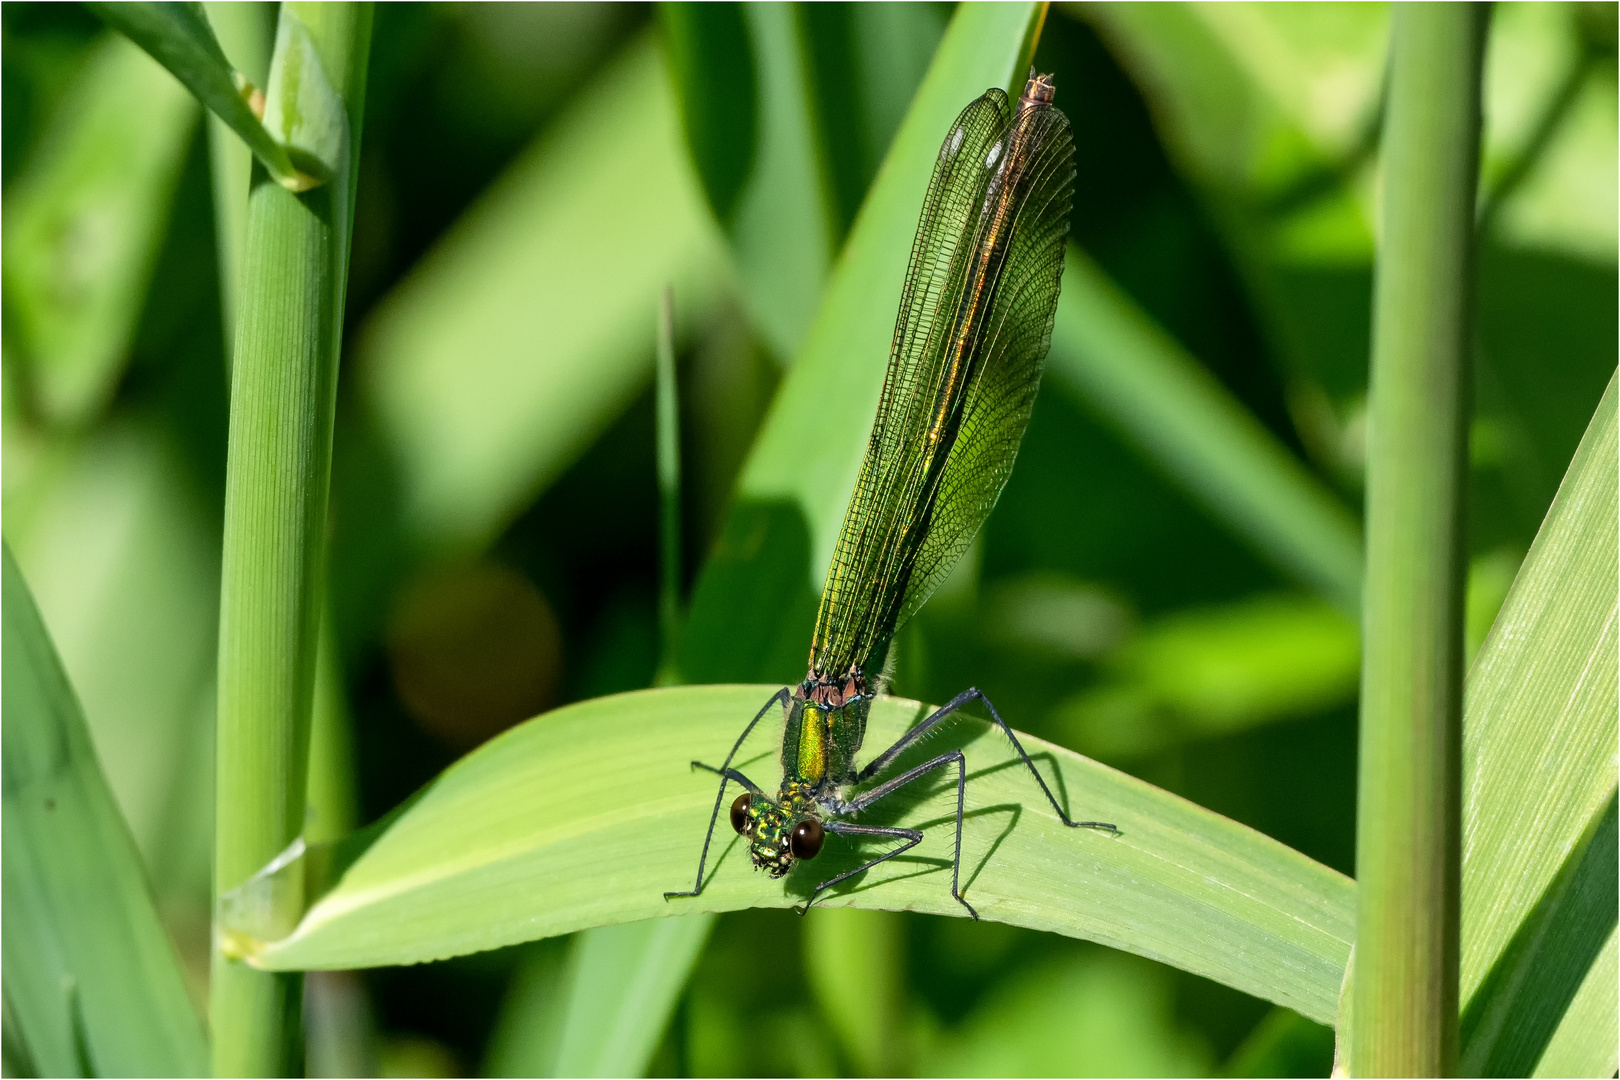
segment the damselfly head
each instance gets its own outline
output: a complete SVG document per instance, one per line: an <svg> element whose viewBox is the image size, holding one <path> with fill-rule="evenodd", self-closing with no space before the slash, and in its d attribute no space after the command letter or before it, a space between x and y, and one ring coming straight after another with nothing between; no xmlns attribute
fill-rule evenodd
<svg viewBox="0 0 1620 1080"><path fill-rule="evenodd" d="M796 816L764 798L747 792L733 802L730 813L731 824L736 832L750 841L749 854L755 868L766 870L772 878L781 878L789 872L796 861L813 859L820 853L825 837L824 828L814 815Z"/></svg>

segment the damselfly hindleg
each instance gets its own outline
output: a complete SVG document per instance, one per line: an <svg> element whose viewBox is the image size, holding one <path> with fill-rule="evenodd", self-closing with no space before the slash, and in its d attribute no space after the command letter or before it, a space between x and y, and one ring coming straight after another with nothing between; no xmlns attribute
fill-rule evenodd
<svg viewBox="0 0 1620 1080"><path fill-rule="evenodd" d="M1109 822L1072 820L1057 800L1010 727L1001 717L987 697L976 688L970 688L957 696L918 725L907 732L889 748L870 762L857 776L855 782L862 783L877 775L909 747L939 728L949 720L965 715L959 711L967 704L975 700L983 703L995 723L1007 737L1063 823L1070 828L1084 827L1107 831L1114 836L1119 834L1117 826Z"/></svg>

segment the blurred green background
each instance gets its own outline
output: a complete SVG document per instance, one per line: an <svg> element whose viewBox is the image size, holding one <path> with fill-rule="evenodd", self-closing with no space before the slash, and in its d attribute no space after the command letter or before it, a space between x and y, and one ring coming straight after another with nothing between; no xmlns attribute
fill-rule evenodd
<svg viewBox="0 0 1620 1080"><path fill-rule="evenodd" d="M379 5L367 95L332 487L328 676L318 707L310 835L330 837L378 817L474 745L524 718L569 701L650 685L661 658L652 368L657 290L674 284L681 396L686 588L708 560L753 435L815 312L819 290L951 14L950 5L764 5L728 13L738 45L708 77L743 93L677 101L681 13L623 4ZM206 1001L215 640L229 371L207 127L173 79L76 5L4 4L3 24L3 526L85 707L98 752L197 992ZM1014 725L1073 747L1248 824L1347 874L1353 872L1357 624L1203 509L1191 480L1144 457L1099 404L1049 378L1006 493L962 567L900 640L895 692L938 702L976 684ZM1359 505L1387 9L1379 5L1054 6L1036 54L1077 134L1074 240L1167 332L1222 383L1352 511ZM994 924L881 913L759 911L721 917L651 1064L654 1074L1327 1075L1332 1033L1240 993L1133 956ZM1498 5L1487 57L1470 527L1469 642L1478 647L1616 363L1616 5ZM522 1044L566 974L566 943L551 941L419 967L311 977L307 1005L312 1073L422 1075L524 1071ZM799 644L756 679L801 677Z"/></svg>

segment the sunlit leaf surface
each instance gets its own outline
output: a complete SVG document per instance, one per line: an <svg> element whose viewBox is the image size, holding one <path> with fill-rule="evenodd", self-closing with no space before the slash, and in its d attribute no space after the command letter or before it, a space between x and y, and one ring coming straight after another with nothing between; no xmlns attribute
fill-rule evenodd
<svg viewBox="0 0 1620 1080"><path fill-rule="evenodd" d="M44 151L34 156L6 194L4 244L8 363L20 359L29 367L38 408L46 419L75 425L90 419L107 404L128 356L168 218L171 202L199 111L191 96L156 62L123 37L108 31L89 53L78 80L54 117Z"/></svg>
<svg viewBox="0 0 1620 1080"><path fill-rule="evenodd" d="M8 546L4 552L4 902L5 906L4 971L8 1029L15 1016L22 1042L40 1076L150 1075L199 1076L208 1073L208 1049L174 955L148 895L138 854L100 770L79 706Z"/></svg>
<svg viewBox="0 0 1620 1080"><path fill-rule="evenodd" d="M691 881L715 786L687 765L694 753L718 757L772 687L681 687L623 695L570 706L514 729L467 757L430 785L311 908L291 937L262 946L253 962L276 969L351 967L417 962L612 923L691 911L799 904L819 874L851 864L856 852L835 847L780 883L752 871L731 833L717 834L719 858L700 899L664 901L662 892ZM985 918L1095 940L1180 966L1326 1021L1334 1014L1353 916L1352 882L1258 833L1063 749L1032 739L1026 744L1039 764L1058 770L1058 790L1073 812L1118 822L1122 836L1066 829L1040 803L1039 793L1000 737L981 729L966 747L970 770L963 889ZM916 856L887 862L825 902L953 915L960 912L947 884L954 785L938 786L915 802L897 798L892 811L904 821L932 826ZM901 699L882 699L869 722L868 746L887 746L922 708ZM757 750L742 766L767 788L773 783L774 731L762 731Z"/></svg>
<svg viewBox="0 0 1620 1080"><path fill-rule="evenodd" d="M1464 731L1462 929L1463 1070L1495 1075L1529 1073L1586 979L1600 980L1590 993L1613 996L1616 975L1612 949L1616 907L1616 759L1617 721L1616 386L1612 380L1553 506L1469 677ZM1578 1036L1560 1032L1561 1056L1605 1060L1612 1071L1617 1044L1613 1023ZM1568 1044L1587 1042L1584 1056Z"/></svg>
<svg viewBox="0 0 1620 1080"><path fill-rule="evenodd" d="M672 281L678 320L697 320L724 285L723 258L685 158L663 61L651 39L634 43L575 110L527 152L384 302L364 328L359 357L365 394L397 466L407 528L428 550L473 550L488 543L513 516L581 454L651 377L657 293Z"/></svg>

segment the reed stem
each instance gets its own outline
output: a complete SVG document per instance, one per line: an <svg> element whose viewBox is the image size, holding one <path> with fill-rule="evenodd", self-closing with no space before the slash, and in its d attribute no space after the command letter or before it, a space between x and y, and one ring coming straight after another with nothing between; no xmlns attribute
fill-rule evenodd
<svg viewBox="0 0 1620 1080"><path fill-rule="evenodd" d="M1454 1074L1457 1061L1460 849L1460 767L1467 440L1471 388L1469 340L1480 125L1480 79L1486 8L1469 5L1398 4L1392 18L1390 95L1383 136L1383 201L1375 291L1366 508L1367 543L1357 845L1358 909L1350 1072L1357 1076L1440 1076Z"/></svg>
<svg viewBox="0 0 1620 1080"><path fill-rule="evenodd" d="M369 4L282 4L272 64L267 115L284 121L275 135L329 176L327 183L298 195L279 185L256 162L251 185L236 317L224 532L220 623L215 860L216 926L211 993L214 1073L252 1076L301 1074L300 976L259 972L220 951L228 929L219 923L219 902L297 839L304 826L308 743L325 558L325 533L337 367L342 329L354 187L371 23ZM298 910L271 912L272 920L296 921Z"/></svg>

